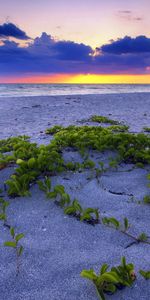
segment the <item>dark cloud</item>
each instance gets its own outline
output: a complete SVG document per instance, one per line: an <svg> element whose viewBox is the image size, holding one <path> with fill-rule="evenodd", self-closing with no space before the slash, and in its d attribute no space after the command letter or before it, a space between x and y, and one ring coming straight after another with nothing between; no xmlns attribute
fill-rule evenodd
<svg viewBox="0 0 150 300"><path fill-rule="evenodd" d="M150 38L148 38L145 36L139 36L135 38L132 38L128 36L125 36L124 38L116 40L117 41L112 41L112 43L106 44L102 46L99 50L100 50L104 53L118 54L135 53L150 53Z"/></svg>
<svg viewBox="0 0 150 300"><path fill-rule="evenodd" d="M5 23L1 25L0 26L0 37L4 38L5 36L5 38L9 37L13 37L21 40L25 40L29 39L29 38L24 31L23 31L18 27L14 24L12 23Z"/></svg>
<svg viewBox="0 0 150 300"><path fill-rule="evenodd" d="M69 73L76 74L81 73L88 74L86 73L109 74L143 74L149 72L150 68L150 39L144 36L140 36L136 38L125 37L116 41L112 40L109 44L104 45L94 51L91 47L81 43L81 44L70 41L57 41L51 36L44 33L39 37L35 38L32 42L28 43L26 47L22 47L19 43L5 39L0 47L0 75L6 74L10 75L11 74L31 74Z"/></svg>
<svg viewBox="0 0 150 300"><path fill-rule="evenodd" d="M17 72L21 70L23 72L50 72L58 72L62 73L66 72L70 73L73 72L78 73L80 69L83 72L88 72L88 64L91 60L90 54L93 52L92 48L83 44L79 44L74 42L68 41L56 41L49 35L44 33L39 37L35 38L34 42L29 44L27 47L22 48L18 43L6 40L4 41L2 46L0 46L0 74L6 69L11 71L10 72L16 71Z"/></svg>
<svg viewBox="0 0 150 300"><path fill-rule="evenodd" d="M61 42L56 42L54 46L54 50L56 51L57 55L56 55L58 59L67 60L74 60L76 61L89 60L90 56L89 55L93 53L93 52L92 48L81 43L82 44L78 44L70 41L59 41Z"/></svg>

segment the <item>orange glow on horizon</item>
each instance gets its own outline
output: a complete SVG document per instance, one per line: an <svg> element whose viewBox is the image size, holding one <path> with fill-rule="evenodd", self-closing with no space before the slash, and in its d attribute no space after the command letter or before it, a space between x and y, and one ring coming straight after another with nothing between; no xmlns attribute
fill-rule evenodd
<svg viewBox="0 0 150 300"><path fill-rule="evenodd" d="M139 75L135 74L126 74L114 75L106 74L108 75L98 74L75 74L77 75L69 74L56 74L52 75L42 75L44 76L38 75L32 76L14 77L10 77L0 78L0 83L50 83L71 84L150 84L150 74L143 74Z"/></svg>

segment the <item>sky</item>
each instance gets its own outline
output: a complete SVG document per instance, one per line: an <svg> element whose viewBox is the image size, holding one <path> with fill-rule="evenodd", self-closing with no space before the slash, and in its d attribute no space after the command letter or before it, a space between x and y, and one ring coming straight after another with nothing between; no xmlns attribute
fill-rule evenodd
<svg viewBox="0 0 150 300"><path fill-rule="evenodd" d="M150 20L149 16L150 4L149 0L89 0L57 0L53 1L49 0L1 0L0 19L0 82L37 82L100 83L114 82L115 83L150 83Z"/></svg>

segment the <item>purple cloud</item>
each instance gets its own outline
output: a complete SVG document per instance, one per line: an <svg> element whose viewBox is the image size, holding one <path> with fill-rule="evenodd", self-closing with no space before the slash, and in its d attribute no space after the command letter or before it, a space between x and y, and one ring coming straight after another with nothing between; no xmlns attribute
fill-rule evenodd
<svg viewBox="0 0 150 300"><path fill-rule="evenodd" d="M135 38L132 38L128 36L125 36L124 38L113 41L111 43L103 45L99 50L100 50L104 53L118 54L133 53L150 53L150 38L148 38L145 36L139 36Z"/></svg>
<svg viewBox="0 0 150 300"><path fill-rule="evenodd" d="M0 37L4 38L8 37L12 37L22 40L28 40L29 38L24 31L23 31L18 27L14 24L12 23L5 23L2 25L0 25Z"/></svg>
<svg viewBox="0 0 150 300"><path fill-rule="evenodd" d="M115 41L111 40L109 44L104 45L94 50L89 46L82 43L81 44L70 41L60 41L56 40L50 35L44 33L39 37L35 38L32 42L28 43L24 48L19 43L5 39L2 40L2 45L0 45L0 75L7 74L29 74L64 73L76 74L80 73L110 74L132 73L143 74L149 72L150 68L150 39L144 36L140 36L135 38L127 37L122 38Z"/></svg>

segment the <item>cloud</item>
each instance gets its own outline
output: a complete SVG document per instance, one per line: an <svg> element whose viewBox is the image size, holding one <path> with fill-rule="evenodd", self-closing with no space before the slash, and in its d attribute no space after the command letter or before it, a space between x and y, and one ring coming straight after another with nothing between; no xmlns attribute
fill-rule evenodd
<svg viewBox="0 0 150 300"><path fill-rule="evenodd" d="M27 47L22 48L18 43L6 40L4 41L2 46L0 46L0 73L7 71L14 72L47 72L51 73L54 72L59 72L61 73L66 72L70 73L73 72L77 73L81 70L83 72L87 72L89 67L88 63L90 63L91 59L90 54L94 52L91 47L83 44L79 44L71 41L58 41L54 39L49 35L42 33L41 37L37 37L32 43L29 43Z"/></svg>
<svg viewBox="0 0 150 300"><path fill-rule="evenodd" d="M121 19L125 20L126 21L133 21L131 22L135 21L139 21L138 22L143 20L143 17L139 16L135 16L134 14L135 13L130 10L120 10L117 12L117 16Z"/></svg>
<svg viewBox="0 0 150 300"><path fill-rule="evenodd" d="M150 72L150 39L144 36L139 36L135 38L125 37L116 41L112 40L107 44L100 47L94 50L89 46L82 43L77 43L72 41L56 40L52 36L42 32L42 35L29 42L23 47L17 42L12 41L5 39L2 40L2 44L0 46L0 75L21 75L30 74L31 76L37 74L47 74L58 73L77 74L81 73L85 74L89 73L90 74L142 74Z"/></svg>
<svg viewBox="0 0 150 300"><path fill-rule="evenodd" d="M131 14L133 12L130 10L119 10L118 13L121 14Z"/></svg>
<svg viewBox="0 0 150 300"><path fill-rule="evenodd" d="M0 37L5 38L9 37L13 37L21 40L28 40L29 38L24 31L23 31L18 27L14 24L12 23L5 23L1 25L0 26Z"/></svg>
<svg viewBox="0 0 150 300"><path fill-rule="evenodd" d="M113 41L111 43L103 45L99 50L103 52L104 53L119 54L117 55L123 54L130 53L150 53L150 38L148 38L145 36L139 36L135 38L132 38L128 36L125 36L124 38Z"/></svg>
<svg viewBox="0 0 150 300"><path fill-rule="evenodd" d="M42 37L39 37L35 38L34 42L30 44L29 48L28 48L30 52L37 54L39 53L39 54L43 53L43 55L48 55L49 57L53 57L54 59L65 60L70 60L77 61L88 60L90 56L93 52L92 48L89 46L87 46L82 43L81 44L70 41L58 41L54 39L51 35L47 35L44 31L41 36Z"/></svg>

